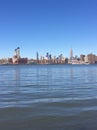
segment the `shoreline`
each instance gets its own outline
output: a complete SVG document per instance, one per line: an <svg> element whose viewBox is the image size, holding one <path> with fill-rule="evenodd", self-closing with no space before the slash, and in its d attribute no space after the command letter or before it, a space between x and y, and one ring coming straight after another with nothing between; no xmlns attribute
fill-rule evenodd
<svg viewBox="0 0 97 130"><path fill-rule="evenodd" d="M0 66L12 66L25 65L97 65L97 63L93 64L0 64Z"/></svg>

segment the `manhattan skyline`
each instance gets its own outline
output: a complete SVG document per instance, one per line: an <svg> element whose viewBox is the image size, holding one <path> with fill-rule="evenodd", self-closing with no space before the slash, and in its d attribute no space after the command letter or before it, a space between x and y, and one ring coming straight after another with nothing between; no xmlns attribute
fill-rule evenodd
<svg viewBox="0 0 97 130"><path fill-rule="evenodd" d="M58 55L62 53L65 57L69 57L70 48L74 49L73 50L74 55L87 54L92 52L93 53L97 55L97 1L95 0L13 0L0 0L0 46L1 44L0 51L0 58L5 57L12 57L13 53L13 51L18 45L21 49L21 56L24 57L33 58L31 57L36 57L36 52L39 52L40 55L45 55L47 51L53 55Z"/></svg>

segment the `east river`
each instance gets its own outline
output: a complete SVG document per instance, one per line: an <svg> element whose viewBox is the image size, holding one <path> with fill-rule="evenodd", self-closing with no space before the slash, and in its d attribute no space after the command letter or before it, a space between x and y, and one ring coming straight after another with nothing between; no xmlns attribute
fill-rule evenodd
<svg viewBox="0 0 97 130"><path fill-rule="evenodd" d="M0 130L97 130L97 65L1 65L0 68Z"/></svg>

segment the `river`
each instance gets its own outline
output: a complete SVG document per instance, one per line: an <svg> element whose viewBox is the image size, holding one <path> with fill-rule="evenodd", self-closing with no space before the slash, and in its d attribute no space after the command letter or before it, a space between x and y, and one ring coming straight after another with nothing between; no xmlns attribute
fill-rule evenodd
<svg viewBox="0 0 97 130"><path fill-rule="evenodd" d="M1 65L0 68L0 130L97 130L97 74L97 65Z"/></svg>

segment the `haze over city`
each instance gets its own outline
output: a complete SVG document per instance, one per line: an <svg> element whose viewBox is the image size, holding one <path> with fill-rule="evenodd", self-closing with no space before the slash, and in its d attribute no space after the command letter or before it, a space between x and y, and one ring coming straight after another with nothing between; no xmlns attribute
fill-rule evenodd
<svg viewBox="0 0 97 130"><path fill-rule="evenodd" d="M31 57L36 57L36 52L38 51L40 55L45 55L47 51L53 55L58 55L62 53L65 57L69 57L70 47L71 49L72 46L74 55L87 54L92 52L93 53L97 55L97 0L13 0L0 0L0 46L1 44L0 51L0 58L5 57L12 57L13 55L13 51L18 45L21 49L21 56L24 57L33 58Z"/></svg>

